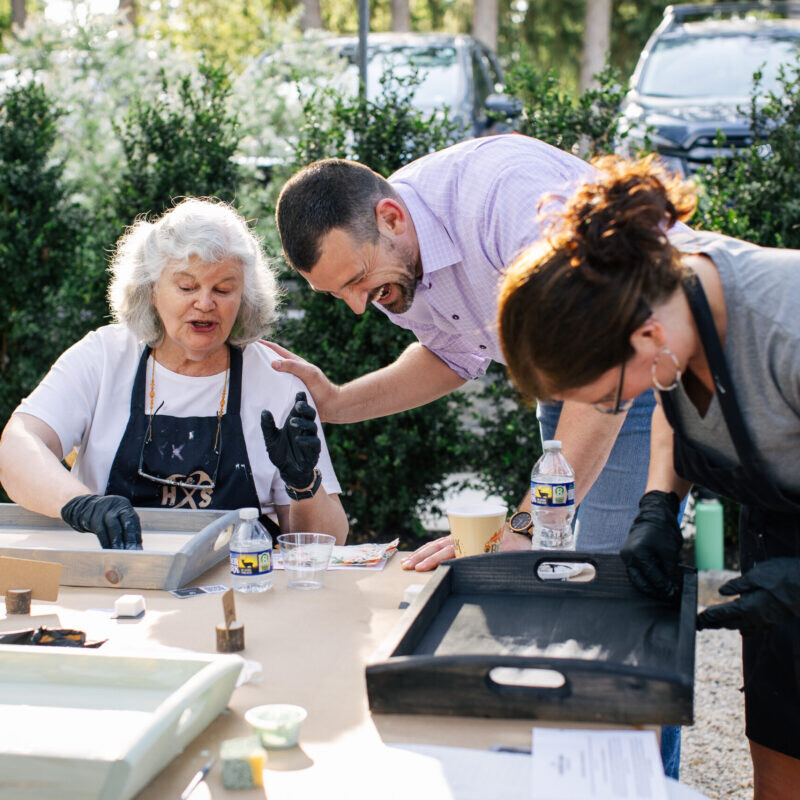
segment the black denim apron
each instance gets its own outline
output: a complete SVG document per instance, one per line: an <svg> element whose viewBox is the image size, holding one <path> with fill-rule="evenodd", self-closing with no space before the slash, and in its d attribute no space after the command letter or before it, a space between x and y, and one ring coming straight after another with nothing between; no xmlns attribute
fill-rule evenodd
<svg viewBox="0 0 800 800"><path fill-rule="evenodd" d="M151 349L146 346L140 359L131 395L129 420L112 465L105 494L116 494L129 498L133 506L194 509L235 509L260 506L247 453L240 414L242 379L242 350L231 345L227 406L220 422L216 415L208 417L177 417L153 414L151 435L146 443L150 418L145 412L146 370ZM210 484L216 471L216 488L208 489L162 485L138 474L140 457L143 453L142 471L153 476L189 483ZM215 449L218 421L220 425L219 440Z"/></svg>
<svg viewBox="0 0 800 800"><path fill-rule="evenodd" d="M721 465L716 456L705 451L687 438L683 430L674 400L668 392L660 392L664 413L674 433L674 467L680 476L742 504L739 545L742 574L759 562L778 557L800 557L800 500L786 494L767 477L743 420L721 344L705 294L696 275L684 279L683 287L697 326L716 389L716 395L739 460L738 466ZM755 635L743 636L743 663L746 721L746 734L752 741L793 757L800 758L800 620L794 619Z"/></svg>

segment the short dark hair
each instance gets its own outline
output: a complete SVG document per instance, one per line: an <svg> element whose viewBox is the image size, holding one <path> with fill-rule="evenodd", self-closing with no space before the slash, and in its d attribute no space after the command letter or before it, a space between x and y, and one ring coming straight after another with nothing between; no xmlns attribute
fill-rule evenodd
<svg viewBox="0 0 800 800"><path fill-rule="evenodd" d="M379 235L375 215L375 206L382 197L397 197L396 193L384 178L363 164L342 159L323 159L306 166L289 179L281 191L276 208L276 220L285 256L290 266L299 271L309 272L320 258L320 244L322 237L334 228L344 228L360 243L377 240Z"/></svg>

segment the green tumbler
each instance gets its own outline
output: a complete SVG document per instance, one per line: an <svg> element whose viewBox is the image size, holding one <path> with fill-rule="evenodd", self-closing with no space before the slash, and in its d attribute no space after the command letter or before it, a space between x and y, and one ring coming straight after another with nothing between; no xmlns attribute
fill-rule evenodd
<svg viewBox="0 0 800 800"><path fill-rule="evenodd" d="M695 562L698 570L722 570L724 566L723 523L723 507L718 499L698 499L695 505L695 524L696 528L695 551Z"/></svg>

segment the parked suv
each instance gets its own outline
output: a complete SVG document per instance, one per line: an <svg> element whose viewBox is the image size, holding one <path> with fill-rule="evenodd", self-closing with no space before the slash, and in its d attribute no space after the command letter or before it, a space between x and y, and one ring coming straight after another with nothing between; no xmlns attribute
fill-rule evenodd
<svg viewBox="0 0 800 800"><path fill-rule="evenodd" d="M742 110L749 102L753 87L753 74L759 70L763 75L761 85L764 92L777 88L780 66L795 63L800 49L800 4L793 2L759 3L728 2L706 5L682 5L666 7L662 21L645 46L631 80L631 87L622 107L622 130L629 131L624 143L627 152L646 146L656 151L668 167L684 177L713 162L716 155L730 156L738 149L753 144L749 122ZM714 147L719 131L724 135L723 147Z"/></svg>

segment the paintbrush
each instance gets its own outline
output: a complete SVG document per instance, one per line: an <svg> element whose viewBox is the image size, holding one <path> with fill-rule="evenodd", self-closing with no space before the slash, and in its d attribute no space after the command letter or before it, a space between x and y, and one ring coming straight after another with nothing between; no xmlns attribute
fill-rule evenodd
<svg viewBox="0 0 800 800"><path fill-rule="evenodd" d="M179 800L187 800L197 787L204 779L216 760L216 756L213 756L192 778L180 796Z"/></svg>

